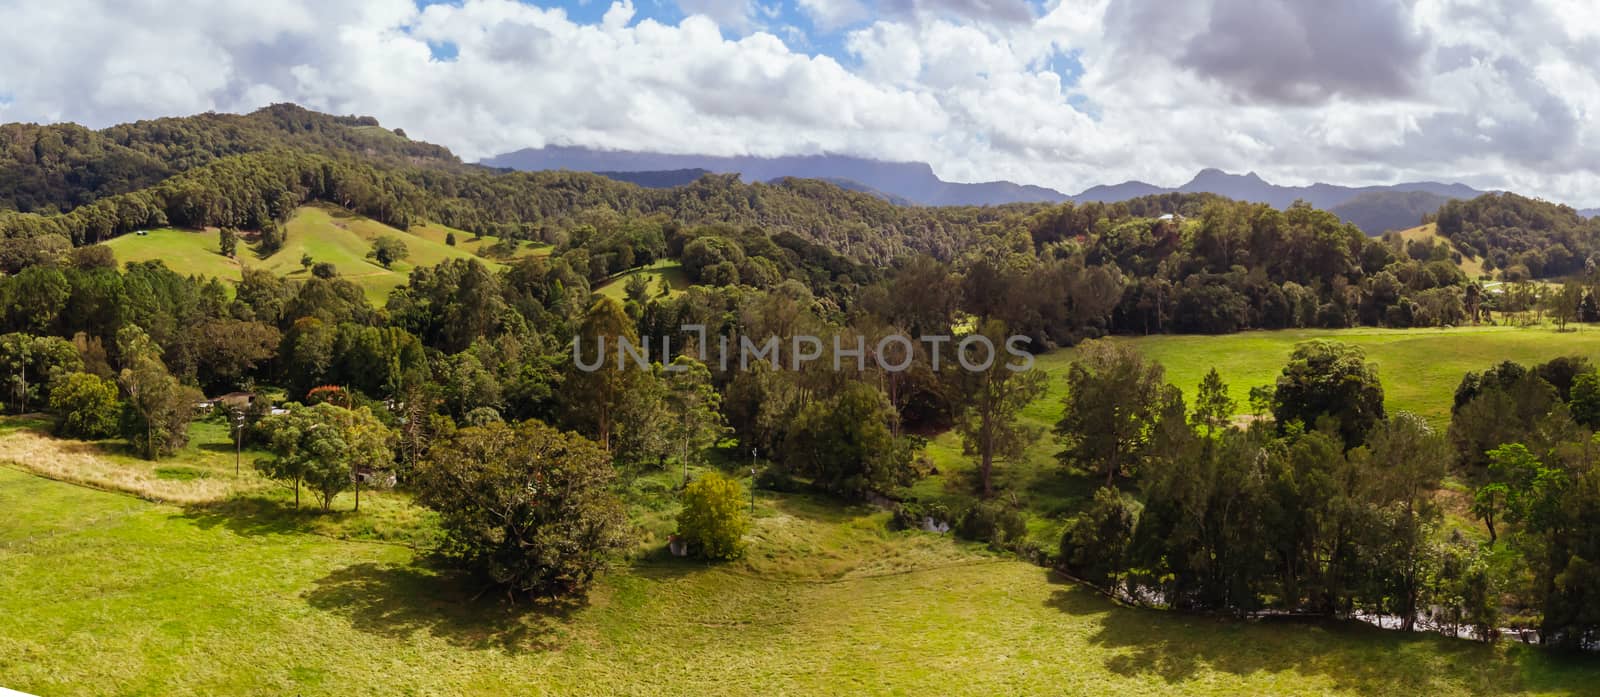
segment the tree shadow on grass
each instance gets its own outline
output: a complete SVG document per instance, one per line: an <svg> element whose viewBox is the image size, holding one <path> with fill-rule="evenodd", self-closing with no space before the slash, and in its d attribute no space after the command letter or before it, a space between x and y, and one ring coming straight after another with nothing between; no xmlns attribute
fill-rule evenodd
<svg viewBox="0 0 1600 697"><path fill-rule="evenodd" d="M1586 694L1600 677L1600 662L1564 657L1522 645L1493 646L1428 634L1384 630L1361 622L1295 618L1241 619L1122 607L1091 589L1051 573L1052 582L1058 584L1045 604L1071 615L1096 617L1100 627L1089 639L1104 650L1106 668L1125 676L1157 675L1169 685L1187 682L1211 670L1241 677L1288 671L1327 679L1337 690L1363 694L1432 694L1438 692L1441 679L1455 689L1472 694L1489 695L1528 690L1558 694Z"/></svg>
<svg viewBox="0 0 1600 697"><path fill-rule="evenodd" d="M235 446L232 442L205 442L195 445L198 450L222 454L233 455L237 452ZM243 466L250 466L252 462L248 459L242 459Z"/></svg>
<svg viewBox="0 0 1600 697"><path fill-rule="evenodd" d="M357 630L396 639L408 639L420 633L442 639L453 645L478 650L496 648L508 651L543 651L558 648L567 635L570 616L586 605L586 600L520 600L513 603L461 572L444 569L435 559L407 565L361 563L339 569L316 581L314 588L303 594L310 607L343 617Z"/></svg>
<svg viewBox="0 0 1600 697"><path fill-rule="evenodd" d="M181 516L203 529L223 528L237 534L247 536L313 532L317 521L336 521L351 515L360 515L345 511L322 512L314 503L297 508L275 500L251 496L240 496L221 501L187 506Z"/></svg>

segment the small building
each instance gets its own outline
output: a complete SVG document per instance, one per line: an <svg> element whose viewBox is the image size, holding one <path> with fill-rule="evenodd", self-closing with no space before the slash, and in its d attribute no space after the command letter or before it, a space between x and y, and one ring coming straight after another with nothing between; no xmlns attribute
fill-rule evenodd
<svg viewBox="0 0 1600 697"><path fill-rule="evenodd" d="M252 405L256 397L255 393L239 391L236 391L213 398L211 401L217 405L232 409L246 409Z"/></svg>

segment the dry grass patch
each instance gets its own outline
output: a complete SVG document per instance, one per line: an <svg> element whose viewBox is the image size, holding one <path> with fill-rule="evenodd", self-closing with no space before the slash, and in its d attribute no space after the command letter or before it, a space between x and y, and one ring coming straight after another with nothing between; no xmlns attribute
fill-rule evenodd
<svg viewBox="0 0 1600 697"><path fill-rule="evenodd" d="M237 479L230 472L225 475L179 460L145 461L109 453L102 444L54 438L32 430L17 430L0 437L0 462L8 462L21 469L54 479L97 488L130 493L147 500L184 505L221 501L236 493L259 491L268 484L247 467Z"/></svg>

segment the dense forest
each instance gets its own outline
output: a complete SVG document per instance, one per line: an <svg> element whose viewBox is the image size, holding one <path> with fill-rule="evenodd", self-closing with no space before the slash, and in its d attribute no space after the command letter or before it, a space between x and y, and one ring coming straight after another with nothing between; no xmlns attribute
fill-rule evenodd
<svg viewBox="0 0 1600 697"><path fill-rule="evenodd" d="M5 126L0 216L0 364L7 410L54 412L64 436L124 436L140 454L158 459L183 446L197 401L235 391L276 395L233 413L245 437L276 454L260 469L323 503L383 470L443 516L452 556L517 592L553 596L580 591L626 535L609 483L616 473L704 461L723 442L770 460L758 483L771 491L806 488L849 499L889 499L906 521L926 512L905 487L927 472L922 435L954 429L978 469L969 510L943 512L964 536L1005 546L1019 523L990 476L1041 435L1017 425L1017 412L1044 393L1044 374L942 369L926 345L911 344L903 371L846 360L847 369L728 369L695 358L707 345L751 339L794 348L806 336L882 348L886 336L1023 336L1034 353L1114 334L1223 333L1255 328L1448 325L1483 322L1600 320L1591 261L1596 231L1558 206L1502 194L1444 206L1437 219L1448 244L1370 238L1332 214L1300 203L1283 210L1206 195L1168 194L1113 204L908 208L812 179L750 185L726 175L658 191L583 173L507 173L470 166L363 118L328 117L281 105L247 116L206 115L90 131L69 126ZM1239 426L1219 378L1190 406L1138 355L1095 341L1067 376L1066 414L1054 432L1064 468L1103 477L1106 486L1070 524L1058 553L1027 549L1132 601L1185 609L1416 616L1423 605L1442 607L1490 639L1507 604L1553 643L1586 647L1596 642L1596 475L1592 464L1600 379L1586 362L1497 367L1462 381L1450 434L1435 434L1414 417L1384 414L1381 388L1362 356L1334 344L1306 344L1252 407L1260 418ZM420 267L378 307L334 269L291 279L247 267L235 287L153 262L119 265L104 240L152 227L217 228L219 252L258 253L281 243L287 216L310 201L333 203L403 229L424 221L551 246L548 254L509 258L501 271L473 258ZM1471 474L1478 518L1515 542L1510 557L1490 559L1458 538L1439 542L1437 513L1426 500L1449 466ZM635 345L647 338L681 349L640 371L618 361L587 371L573 347ZM619 273L664 260L678 262L692 285L681 290L631 277L621 300L592 292ZM1493 290L1461 271L1462 252L1488 258L1514 282ZM714 513L739 493L712 480L691 490ZM722 530L695 528L705 556L735 555ZM1572 274L1562 287L1525 283L1529 277ZM530 505L530 490L549 493L552 508Z"/></svg>

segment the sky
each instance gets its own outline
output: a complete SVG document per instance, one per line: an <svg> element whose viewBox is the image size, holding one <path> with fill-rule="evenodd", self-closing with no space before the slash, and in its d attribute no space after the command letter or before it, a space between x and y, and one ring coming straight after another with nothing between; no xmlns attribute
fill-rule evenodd
<svg viewBox="0 0 1600 697"><path fill-rule="evenodd" d="M1584 207L1600 206L1600 2L1565 0L781 0L458 0L165 0L0 0L0 122L72 121L96 128L132 120L215 111L244 112L285 100L325 112L371 115L415 138L446 145L468 161L526 147L552 145L724 155L842 154L927 163L951 181L1013 180L1072 192L1132 178L1173 187L1207 167L1258 174L1277 184L1379 184L1426 179L1521 192Z"/></svg>

